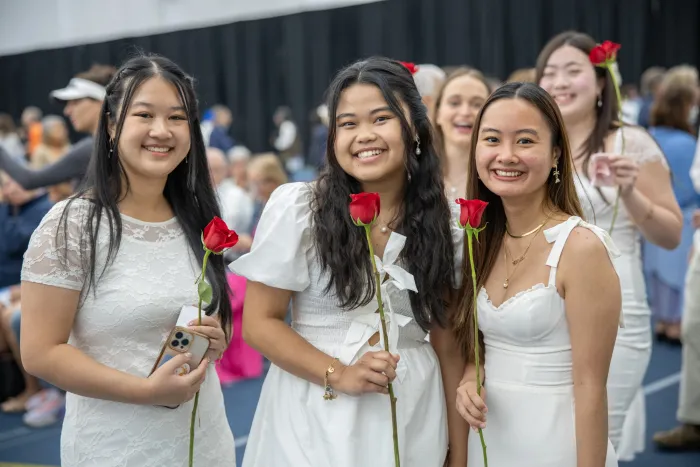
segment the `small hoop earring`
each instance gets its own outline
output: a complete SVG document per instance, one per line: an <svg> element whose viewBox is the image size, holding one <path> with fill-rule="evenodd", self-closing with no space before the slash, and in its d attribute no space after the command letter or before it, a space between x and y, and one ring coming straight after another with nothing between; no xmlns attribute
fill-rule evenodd
<svg viewBox="0 0 700 467"><path fill-rule="evenodd" d="M597 107L599 108L603 107L601 106L603 105L601 96L599 94L597 101Z"/></svg>

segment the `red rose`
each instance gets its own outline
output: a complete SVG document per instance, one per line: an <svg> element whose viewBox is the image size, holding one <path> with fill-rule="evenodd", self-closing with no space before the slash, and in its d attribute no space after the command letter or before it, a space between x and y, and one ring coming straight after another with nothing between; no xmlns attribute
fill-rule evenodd
<svg viewBox="0 0 700 467"><path fill-rule="evenodd" d="M419 67L413 63L411 62L400 62L404 67L408 69L408 70L412 75L416 73L418 71Z"/></svg>
<svg viewBox="0 0 700 467"><path fill-rule="evenodd" d="M238 236L235 231L229 229L224 221L218 217L214 217L210 223L204 228L202 239L204 247L214 253L220 253L229 248L233 247L238 241Z"/></svg>
<svg viewBox="0 0 700 467"><path fill-rule="evenodd" d="M602 46L598 45L591 50L589 57L590 60L593 65L600 65L605 63L607 54L605 50Z"/></svg>
<svg viewBox="0 0 700 467"><path fill-rule="evenodd" d="M601 46L605 50L606 54L606 59L611 60L616 60L617 51L621 48L621 45L608 40L605 40Z"/></svg>
<svg viewBox="0 0 700 467"><path fill-rule="evenodd" d="M616 60L617 52L621 47L621 45L608 40L606 40L600 45L596 45L589 54L589 59L593 65L605 65L606 62L612 62Z"/></svg>
<svg viewBox="0 0 700 467"><path fill-rule="evenodd" d="M461 210L459 224L464 229L467 225L475 229L479 227L481 223L483 213L488 204L488 203L477 199L471 200L466 200L461 198L456 200L456 203L460 205Z"/></svg>
<svg viewBox="0 0 700 467"><path fill-rule="evenodd" d="M370 225L376 218L379 214L380 210L380 198L378 193L362 193L350 195L351 201L349 207L351 218L356 225Z"/></svg>

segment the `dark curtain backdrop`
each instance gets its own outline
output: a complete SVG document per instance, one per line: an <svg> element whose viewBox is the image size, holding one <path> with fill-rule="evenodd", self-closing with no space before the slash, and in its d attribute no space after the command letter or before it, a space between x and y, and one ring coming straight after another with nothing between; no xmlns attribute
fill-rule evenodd
<svg viewBox="0 0 700 467"><path fill-rule="evenodd" d="M49 91L65 85L71 76L95 63L118 64L138 50L160 53L172 59L197 78L201 109L217 103L227 104L234 111L235 119L232 134L255 152L270 150L271 115L278 105L290 105L307 141L310 111L320 103L331 77L341 67L359 58L380 54L401 60L445 66L467 64L478 68L487 74L504 79L516 68L532 66L546 40L567 28L587 32L599 41L609 39L622 43L619 64L625 82L635 82L644 69L652 65L670 66L682 63L698 64L700 57L700 2L676 0L390 0L357 6L242 22L213 27L0 57L0 111L8 111L18 118L25 105L38 105L46 112L59 113L61 109L47 100Z"/></svg>

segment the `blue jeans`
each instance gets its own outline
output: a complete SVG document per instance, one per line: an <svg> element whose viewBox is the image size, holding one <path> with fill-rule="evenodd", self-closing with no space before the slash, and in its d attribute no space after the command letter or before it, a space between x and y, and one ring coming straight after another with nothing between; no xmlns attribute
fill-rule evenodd
<svg viewBox="0 0 700 467"><path fill-rule="evenodd" d="M11 321L11 327L12 329L19 346L20 340L21 318L21 312L18 310L14 312ZM59 389L44 380L39 379L40 385L45 389Z"/></svg>

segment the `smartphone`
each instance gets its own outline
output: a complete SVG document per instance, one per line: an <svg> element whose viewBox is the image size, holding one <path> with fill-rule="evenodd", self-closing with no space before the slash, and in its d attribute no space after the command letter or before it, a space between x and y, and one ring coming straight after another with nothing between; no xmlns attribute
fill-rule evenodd
<svg viewBox="0 0 700 467"><path fill-rule="evenodd" d="M173 358L181 354L189 352L193 356L185 363L176 369L176 374L181 376L187 374L193 369L197 368L205 357L210 344L209 338L201 334L196 333L186 327L176 326L171 332L163 345L162 349L149 375L153 374L158 368ZM179 406L162 406L173 409Z"/></svg>

